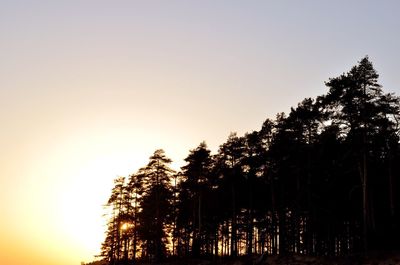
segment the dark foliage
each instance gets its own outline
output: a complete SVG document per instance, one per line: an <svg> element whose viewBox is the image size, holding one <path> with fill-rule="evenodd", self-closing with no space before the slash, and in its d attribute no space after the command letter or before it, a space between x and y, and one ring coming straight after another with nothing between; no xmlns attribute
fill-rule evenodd
<svg viewBox="0 0 400 265"><path fill-rule="evenodd" d="M265 253L285 255L289 253L340 256L374 250L400 250L400 208L399 179L400 169L399 128L399 99L391 94L384 94L378 82L378 76L367 56L347 73L326 82L328 93L315 99L306 98L287 114L279 113L275 120L267 119L263 124L261 130L248 133L241 137L233 132L221 146L217 154L212 155L204 142L190 151L180 172L175 173L167 165L172 161L167 158L162 150L158 150L150 158L149 164L131 176L127 184L124 178L118 178L107 205L111 211L107 233L101 253L112 265L138 259L159 261L168 256L183 257L207 257L249 255Z"/></svg>

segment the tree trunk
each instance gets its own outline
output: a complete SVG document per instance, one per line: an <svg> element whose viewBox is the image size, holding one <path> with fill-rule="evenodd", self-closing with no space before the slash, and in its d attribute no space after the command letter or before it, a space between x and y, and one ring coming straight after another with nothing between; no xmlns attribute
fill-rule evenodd
<svg viewBox="0 0 400 265"><path fill-rule="evenodd" d="M232 257L236 257L237 255L237 229L236 210L236 195L234 185L232 184L232 213L231 232L231 253L230 253Z"/></svg>

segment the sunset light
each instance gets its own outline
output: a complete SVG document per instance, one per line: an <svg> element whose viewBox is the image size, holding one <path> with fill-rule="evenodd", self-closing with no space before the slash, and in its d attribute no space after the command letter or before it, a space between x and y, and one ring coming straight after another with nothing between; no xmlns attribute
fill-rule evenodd
<svg viewBox="0 0 400 265"><path fill-rule="evenodd" d="M0 265L76 265L102 259L126 262L141 258L147 261L158 261L173 256L235 256L278 252L279 234L271 235L269 229L278 233L277 218L291 220L294 225L288 230L301 239L284 242L290 251L308 254L312 252L342 254L370 246L367 235L373 222L379 236L391 234L385 227L396 227L397 213L397 149L390 149L399 134L395 123L397 102L385 93L400 96L400 15L400 1L210 1L111 1L77 0L45 1L0 1ZM331 229L310 220L316 216L338 216L336 205L323 195L330 194L330 186L342 188L337 205L348 205L345 216L334 224L339 236L325 240L325 232ZM365 85L363 93L346 94L337 92L357 76L359 68L377 71L379 86ZM316 192L297 193L314 175L324 176L316 180ZM194 149L207 167L191 170L181 167L197 162ZM300 138L305 146L315 147L316 158L293 143ZM358 138L345 161L336 158ZM328 200L328 206L300 204L317 199ZM281 132L294 132L308 128L302 135L276 137ZM124 177L123 192L115 192L117 177ZM273 186L272 181L285 179L284 175L297 180ZM322 161L326 150L337 146L337 152ZM315 241L304 239L312 227L321 234L309 236ZM246 150L238 160L229 150ZM324 113L324 117L308 117L313 123L300 115ZM237 182L228 178L240 172L242 178ZM254 198L262 187L266 195L260 199ZM279 186L289 189L281 193L270 191ZM317 240L332 248L315 248ZM382 168L382 182L372 178L379 172ZM372 204L369 200L382 199L375 194L386 194L382 200ZM354 181L337 187L342 178ZM364 107L341 105L356 102ZM161 172L152 162L165 166ZM376 149L381 159L374 160ZM272 155L282 156L267 162ZM363 113L370 107L376 112ZM350 113L336 114L348 109ZM316 210L314 215L304 213Z"/></svg>

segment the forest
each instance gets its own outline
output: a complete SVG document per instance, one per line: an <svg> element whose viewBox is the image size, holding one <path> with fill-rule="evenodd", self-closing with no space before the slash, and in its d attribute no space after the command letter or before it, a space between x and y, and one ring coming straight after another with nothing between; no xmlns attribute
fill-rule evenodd
<svg viewBox="0 0 400 265"><path fill-rule="evenodd" d="M378 74L369 58L364 57L348 71L325 82L327 93L315 98L306 98L287 113L278 113L275 119L265 119L260 130L247 133L242 136L232 133L213 155L204 141L190 151L184 161L185 165L177 172L170 168L171 160L162 149L157 150L150 156L148 164L129 176L116 178L109 198L105 205L107 228L100 255L110 264L126 264L138 261L160 262L168 258L199 258L234 257L259 254L280 255L295 253L316 256L343 256L375 250L400 250L400 162L399 127L400 111L399 98L393 94L384 92L378 81Z"/></svg>

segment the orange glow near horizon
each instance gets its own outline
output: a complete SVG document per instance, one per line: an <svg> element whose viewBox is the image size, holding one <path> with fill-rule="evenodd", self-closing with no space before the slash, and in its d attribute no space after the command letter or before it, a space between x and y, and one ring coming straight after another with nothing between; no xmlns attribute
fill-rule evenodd
<svg viewBox="0 0 400 265"><path fill-rule="evenodd" d="M7 255L0 260L13 260L8 264L17 264L20 259L22 265L28 256L37 261L46 256L49 265L58 264L61 258L67 265L78 258L82 261L90 263L100 252L100 248L106 228L106 220L103 216L106 212L103 206L109 198L114 178L118 176L128 176L147 163L152 151L138 151L143 149L143 145L147 145L152 149L155 143L150 143L140 135L141 143L128 142L134 133L111 130L100 132L99 128L87 128L83 131L78 130L73 134L62 134L54 135L55 139L49 139L53 144L44 144L45 148L39 148L47 140L39 135L30 139L30 149L26 146L24 153L17 151L14 158L10 156L10 160L17 159L25 166L15 173L10 169L7 178L2 177L2 181L6 181L8 185L15 185L17 190L11 190L1 195L8 197L9 204L4 204L4 211L8 217L8 223L1 223L0 230L2 237L0 241L2 249ZM19 224L12 230L8 230L14 224ZM14 255L20 252L24 255ZM177 161L174 166L178 167Z"/></svg>
<svg viewBox="0 0 400 265"><path fill-rule="evenodd" d="M162 148L173 161L172 168L179 169L189 151L205 140L214 154L231 132L243 133L260 129L266 118L274 118L276 112L286 112L304 98L323 94L326 90L323 82L347 69L366 54L370 55L377 69L386 75L381 79L391 93L400 83L398 49L400 42L398 31L400 19L396 11L400 7L398 3L362 3L363 12L359 12L359 5L337 2L307 1L303 2L269 1L117 1L93 0L23 1L0 1L0 184L0 265L78 265L81 261L90 262L99 251L106 230L103 205L107 202L116 176L127 176L146 164L154 150Z"/></svg>

